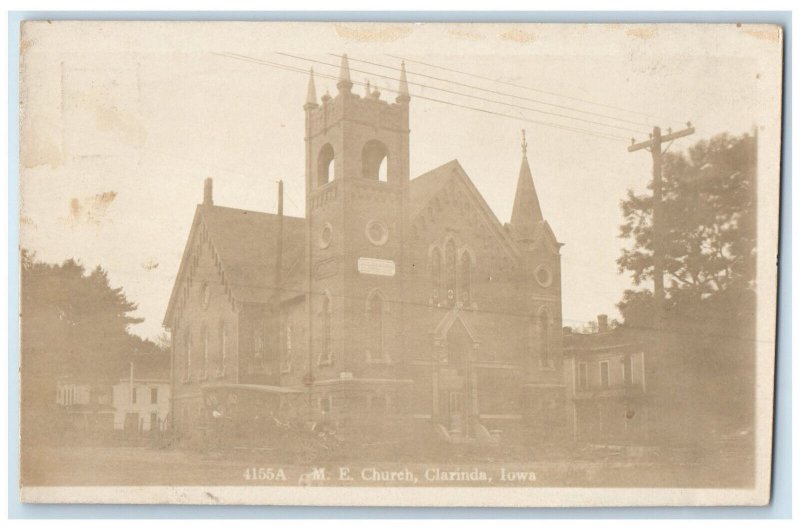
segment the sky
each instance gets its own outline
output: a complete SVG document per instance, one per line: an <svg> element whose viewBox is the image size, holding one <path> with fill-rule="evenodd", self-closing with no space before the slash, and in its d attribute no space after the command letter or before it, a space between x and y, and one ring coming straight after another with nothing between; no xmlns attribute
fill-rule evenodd
<svg viewBox="0 0 800 530"><path fill-rule="evenodd" d="M577 327L603 313L618 317L615 305L632 282L615 264L625 241L619 239L620 203L628 189L645 192L652 163L647 151L627 152L631 137L644 141L653 125L679 130L690 120L697 130L693 136L676 141L671 150L681 150L721 132L740 134L768 124L778 110L776 45L777 30L766 26L528 25L187 23L112 23L38 22L24 25L21 49L21 244L49 263L75 258L90 269L100 264L138 307L137 315L146 319L131 330L145 337L157 338L197 203L202 200L203 179L213 176L215 204L274 213L278 178L286 184L285 213L301 217L304 209L304 114L307 74L231 58L235 54L317 72L317 94L336 93L334 77L341 52L350 55L353 82L377 85L384 99L394 100L399 57L406 57L411 96L411 178L457 158L502 224L509 221L521 159L521 128L527 130L528 156L544 216L562 244L563 324ZM543 122L620 137L608 138L547 126ZM605 126L546 113L555 113L614 126ZM507 116L463 108L475 107Z"/></svg>

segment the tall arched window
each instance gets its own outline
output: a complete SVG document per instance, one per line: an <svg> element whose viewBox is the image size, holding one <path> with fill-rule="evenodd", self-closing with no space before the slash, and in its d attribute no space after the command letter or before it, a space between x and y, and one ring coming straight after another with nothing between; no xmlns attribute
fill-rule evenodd
<svg viewBox="0 0 800 530"><path fill-rule="evenodd" d="M460 274L459 297L464 307L469 307L472 301L472 259L470 254L468 251L464 251L461 256L461 269Z"/></svg>
<svg viewBox="0 0 800 530"><path fill-rule="evenodd" d="M317 174L317 185L320 186L326 184L335 179L335 157L333 147L329 144L325 144L320 151L318 159Z"/></svg>
<svg viewBox="0 0 800 530"><path fill-rule="evenodd" d="M366 310L367 312L367 335L368 339L367 350L367 360L370 362L382 362L386 360L384 337L385 330L384 323L385 301L382 295L377 290L368 297Z"/></svg>
<svg viewBox="0 0 800 530"><path fill-rule="evenodd" d="M209 352L209 335L207 326L203 325L201 330L202 350L202 360L201 377L206 377L207 375L208 362Z"/></svg>
<svg viewBox="0 0 800 530"><path fill-rule="evenodd" d="M432 299L434 304L438 304L440 300L442 258L440 250L438 248L434 248L431 253L431 279Z"/></svg>
<svg viewBox="0 0 800 530"><path fill-rule="evenodd" d="M553 368L553 360L551 357L551 342L549 316L547 311L543 310L538 314L537 325L537 333L539 340L540 363L543 368Z"/></svg>
<svg viewBox="0 0 800 530"><path fill-rule="evenodd" d="M375 140L370 140L364 146L362 150L362 176L367 179L376 180L387 182L388 178L388 151L385 145L379 141Z"/></svg>
<svg viewBox="0 0 800 530"><path fill-rule="evenodd" d="M445 249L445 274L446 278L445 283L445 292L447 306L451 306L455 303L456 291L457 259L455 244L452 239L447 242Z"/></svg>
<svg viewBox="0 0 800 530"><path fill-rule="evenodd" d="M218 372L217 371L218 376L224 376L226 362L228 355L228 332L225 321L221 321L219 327L219 336L220 350Z"/></svg>
<svg viewBox="0 0 800 530"><path fill-rule="evenodd" d="M318 364L332 364L332 358L333 349L332 344L332 304L329 294L326 293L323 297L321 310L322 328L322 346L319 359Z"/></svg>
<svg viewBox="0 0 800 530"><path fill-rule="evenodd" d="M192 339L191 334L189 329L187 329L184 336L184 344L186 357L185 360L185 380L189 380L191 377L192 349Z"/></svg>

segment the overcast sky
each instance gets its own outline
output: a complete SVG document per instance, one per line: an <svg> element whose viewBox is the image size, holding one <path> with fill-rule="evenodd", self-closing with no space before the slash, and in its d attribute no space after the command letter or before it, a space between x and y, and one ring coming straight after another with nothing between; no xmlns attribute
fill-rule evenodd
<svg viewBox="0 0 800 530"><path fill-rule="evenodd" d="M54 262L74 257L90 268L99 265L108 270L113 285L122 287L146 321L132 330L148 338L157 336L205 176L214 178L215 204L269 212L276 210L276 179L286 181L286 214L302 216L304 196L303 110L308 76L217 55L228 52L308 69L313 63L276 55L280 51L334 64L339 53L397 68L399 56L536 89L524 90L408 62L411 102L411 177L457 158L502 223L509 221L521 157L520 128L527 128L529 158L542 209L563 247L563 325L579 325L604 312L616 317L616 305L631 279L618 273L620 202L628 188L643 192L651 171L648 152L627 153L630 136L645 140L649 125L679 128L691 119L698 132L673 144L674 151L721 132L746 133L768 112L763 97L765 83L775 84L777 64L763 60L765 50L775 49L775 30L763 27L416 25L273 25L253 23L56 23L29 24L23 33L22 197L21 242L44 260ZM414 84L419 83L636 130L626 131L444 93ZM353 81L371 80L393 101L396 83L373 74L396 76L396 71L353 61ZM335 91L335 69L316 63L318 94ZM422 73L552 104L515 99L431 80ZM611 140L532 123L542 121L625 137ZM439 99L519 117L503 117L414 97ZM576 113L553 105L590 111L596 115ZM597 113L628 121L611 121Z"/></svg>

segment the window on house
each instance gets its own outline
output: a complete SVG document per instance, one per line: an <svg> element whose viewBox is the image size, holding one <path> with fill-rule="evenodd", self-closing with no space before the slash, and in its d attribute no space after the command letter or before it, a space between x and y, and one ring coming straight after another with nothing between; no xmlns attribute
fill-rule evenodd
<svg viewBox="0 0 800 530"><path fill-rule="evenodd" d="M463 305L467 308L471 302L471 290L472 272L471 268L472 262L471 255L466 250L461 257L461 277L460 275L461 283L459 289L459 295Z"/></svg>
<svg viewBox="0 0 800 530"><path fill-rule="evenodd" d="M334 150L330 144L325 144L320 151L318 162L318 174L317 185L320 186L326 184L335 179L335 163Z"/></svg>
<svg viewBox="0 0 800 530"><path fill-rule="evenodd" d="M151 388L150 391L150 400L151 404L157 404L158 402L158 388Z"/></svg>
<svg viewBox="0 0 800 530"><path fill-rule="evenodd" d="M385 302L382 295L377 291L371 294L367 302L367 319L368 335L367 360L373 362L386 360L384 338L384 322Z"/></svg>
<svg viewBox="0 0 800 530"><path fill-rule="evenodd" d="M609 388L609 365L608 361L600 361L600 384L602 388Z"/></svg>
<svg viewBox="0 0 800 530"><path fill-rule="evenodd" d="M446 278L445 293L447 306L451 306L454 305L456 294L456 286L457 260L455 244L452 239L447 242L445 249L445 258Z"/></svg>
<svg viewBox="0 0 800 530"><path fill-rule="evenodd" d="M131 404L136 404L137 402L137 389L136 387L132 387L131 392Z"/></svg>
<svg viewBox="0 0 800 530"><path fill-rule="evenodd" d="M578 363L578 390L588 390L589 386L588 373L588 367L587 363Z"/></svg>
<svg viewBox="0 0 800 530"><path fill-rule="evenodd" d="M441 280L442 258L440 250L438 248L434 248L431 254L431 278L432 298L435 304L438 304L440 298Z"/></svg>
<svg viewBox="0 0 800 530"><path fill-rule="evenodd" d="M625 355L621 362L622 366L622 370L623 380L625 386L630 386L632 383L632 370L631 355Z"/></svg>

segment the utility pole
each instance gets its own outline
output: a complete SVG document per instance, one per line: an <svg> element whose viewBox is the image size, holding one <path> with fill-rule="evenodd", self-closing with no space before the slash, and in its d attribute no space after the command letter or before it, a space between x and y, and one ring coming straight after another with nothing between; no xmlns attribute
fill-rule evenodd
<svg viewBox="0 0 800 530"><path fill-rule="evenodd" d="M633 138L627 151L634 152L645 148L651 152L653 164L652 172L653 176L653 241L654 311L655 328L660 329L662 325L664 298L664 255L665 251L663 243L662 164L662 146L664 142L670 142L678 138L688 136L696 132L690 121L686 123L687 127L681 131L673 132L669 129L667 135L662 135L660 127L654 127L650 139L644 142L636 143Z"/></svg>

